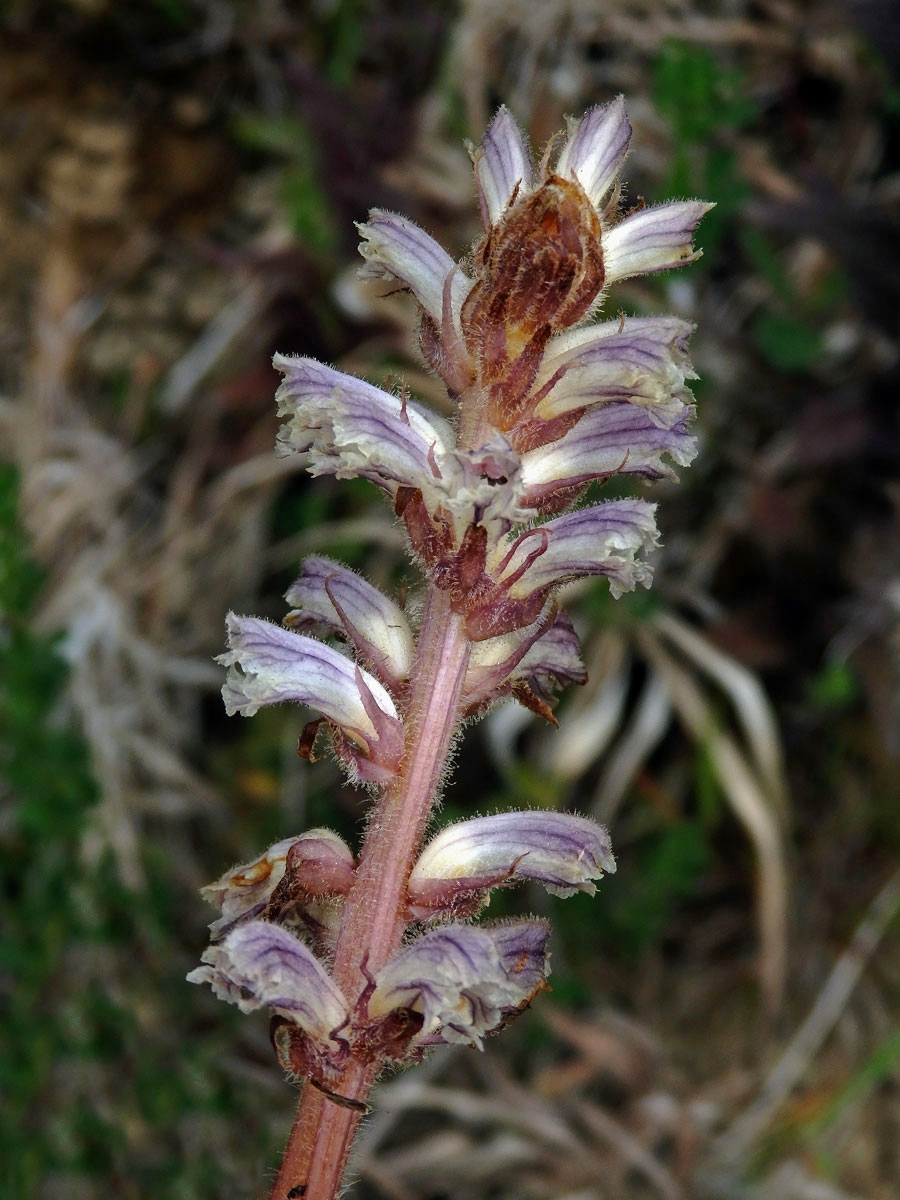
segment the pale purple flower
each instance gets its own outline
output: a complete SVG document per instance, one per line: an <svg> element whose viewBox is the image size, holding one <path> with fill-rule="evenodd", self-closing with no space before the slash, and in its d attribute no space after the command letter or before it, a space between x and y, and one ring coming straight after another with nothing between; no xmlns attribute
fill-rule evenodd
<svg viewBox="0 0 900 1200"><path fill-rule="evenodd" d="M354 874L354 861L350 849L338 835L328 829L315 829L274 844L254 860L231 869L214 882L202 888L201 893L207 901L220 909L221 917L209 926L214 938L220 937L239 921L257 916L262 912L285 877L288 861L291 866L291 875L300 878L304 897L339 895L349 890Z"/></svg>
<svg viewBox="0 0 900 1200"><path fill-rule="evenodd" d="M486 230L506 211L512 199L531 190L534 170L527 141L507 108L503 105L486 133L481 146L477 149L469 147L473 160L483 223Z"/></svg>
<svg viewBox="0 0 900 1200"><path fill-rule="evenodd" d="M523 596L537 590L544 590L576 577L595 575L607 575L614 596L633 588L638 584L648 585L651 577L650 566L635 557L638 552L655 545L658 535L655 520L655 504L639 500L617 500L605 502L555 518L521 536L499 570L500 586L507 580L514 580L509 590L513 596ZM545 546L526 567L536 546Z"/></svg>
<svg viewBox="0 0 900 1200"><path fill-rule="evenodd" d="M453 448L452 430L439 417L420 406L308 358L276 355L272 362L285 376L276 394L279 415L287 418L277 437L277 449L283 456L299 452L307 457L311 475L332 474L340 478L366 477L393 495L399 485L426 488L439 474L436 459Z"/></svg>
<svg viewBox="0 0 900 1200"><path fill-rule="evenodd" d="M401 951L374 976L376 985L367 1003L369 1016L375 1020L403 1007L423 1014L422 1039L469 1044L481 1049L484 1035L499 1026L505 1015L526 1005L545 978L548 968L547 940L550 928L543 922L527 921L491 926L446 925L423 935Z"/></svg>
<svg viewBox="0 0 900 1200"><path fill-rule="evenodd" d="M275 366L285 374L278 392L279 410L288 419L279 436L280 453L305 455L310 473L370 479L395 497L401 488L420 493L430 511L442 510L452 520L454 537L460 538L472 521L500 522L503 532L526 515L521 506L520 459L504 437L497 433L490 443L474 451L456 448L448 423L418 406L312 360L275 355ZM502 478L504 487L495 485Z"/></svg>
<svg viewBox="0 0 900 1200"><path fill-rule="evenodd" d="M538 508L560 491L581 487L593 480L619 474L635 474L647 479L674 478L674 473L666 458L681 466L689 465L697 452L696 439L688 432L694 409L685 405L678 420L669 427L659 426L647 409L627 404L610 404L593 408L566 434L556 442L523 455L522 472L526 489L526 502Z"/></svg>
<svg viewBox="0 0 900 1200"><path fill-rule="evenodd" d="M587 677L579 652L579 640L568 616L550 601L543 613L530 626L476 643L473 647L463 695L466 704L472 708L511 693L524 701L526 688L531 694L529 707L537 707L545 717L550 716L545 707L556 691L568 684L583 684Z"/></svg>
<svg viewBox="0 0 900 1200"><path fill-rule="evenodd" d="M572 896L577 890L595 894L594 881L616 870L607 831L589 818L553 811L502 812L457 823L442 830L424 849L412 871L409 884L409 900L412 911L418 915L453 910L457 899L523 880L533 880L560 897Z"/></svg>
<svg viewBox="0 0 900 1200"><path fill-rule="evenodd" d="M358 273L361 278L395 279L409 287L425 311L440 326L444 309L444 287L449 278L449 306L458 324L459 313L471 283L443 247L408 218L378 209L372 209L367 222L357 224L361 235L360 252L366 261Z"/></svg>
<svg viewBox="0 0 900 1200"><path fill-rule="evenodd" d="M551 343L535 382L536 394L541 395L534 411L539 418L549 419L593 405L614 402L627 402L647 409L656 423L665 426L684 413L692 400L684 381L696 377L687 356L687 345L693 326L676 318L648 317L606 322L560 335Z"/></svg>
<svg viewBox="0 0 900 1200"><path fill-rule="evenodd" d="M422 1026L410 1030L406 1041L421 1044L440 1040L481 1046L483 1036L499 1026L505 1016L522 1008L542 985L548 971L548 924L533 920L482 926L446 925L425 934L400 951L375 975L372 987L355 1013L320 961L298 937L281 926L257 919L239 925L204 953L202 963L187 976L189 983L209 984L216 995L248 1013L265 1007L307 1034L324 1064L330 1055L338 1062L355 1043L363 1054L365 1045L375 1042L367 1030L385 1024L400 1008L422 1014Z"/></svg>
<svg viewBox="0 0 900 1200"><path fill-rule="evenodd" d="M339 633L345 636L382 681L397 688L407 677L412 664L414 637L407 618L399 606L356 573L338 563L320 556L310 556L303 561L301 574L284 596L293 609L285 618L285 624L294 629L308 629L314 633Z"/></svg>
<svg viewBox="0 0 900 1200"><path fill-rule="evenodd" d="M235 1004L245 1013L266 1007L291 1021L314 1039L323 1042L331 1041L333 1032L346 1022L347 1002L322 964L301 940L282 927L265 921L251 920L236 927L220 942L209 947L202 957L202 965L194 969L187 977L191 983L208 983L219 998Z"/></svg>
<svg viewBox="0 0 900 1200"><path fill-rule="evenodd" d="M570 123L569 135L558 159L556 170L562 176L578 181L593 205L601 209L614 184L628 151L632 129L625 110L624 97L620 95L608 104L593 107L578 120Z"/></svg>
<svg viewBox="0 0 900 1200"><path fill-rule="evenodd" d="M613 186L626 156L631 136L631 126L625 111L624 97L620 96L608 104L592 108L577 121L570 121L568 136L559 154L555 169L556 175L579 183L592 205L601 207ZM471 151L474 163L485 228L498 221L509 206L512 197L521 198L535 190L536 181L529 148L523 134L504 105L498 112L480 147Z"/></svg>
<svg viewBox="0 0 900 1200"><path fill-rule="evenodd" d="M262 619L229 615L227 621L229 651L216 659L230 669L222 692L227 712L253 716L261 706L293 701L319 710L347 739L362 778L377 781L396 768L402 749L402 726L393 700L381 683L336 650L313 639L282 628Z"/></svg>
<svg viewBox="0 0 900 1200"><path fill-rule="evenodd" d="M700 220L715 205L699 201L675 201L634 212L626 217L604 237L604 251L607 279L612 282L641 274L655 273L686 265L696 260L701 254L693 249L693 237Z"/></svg>

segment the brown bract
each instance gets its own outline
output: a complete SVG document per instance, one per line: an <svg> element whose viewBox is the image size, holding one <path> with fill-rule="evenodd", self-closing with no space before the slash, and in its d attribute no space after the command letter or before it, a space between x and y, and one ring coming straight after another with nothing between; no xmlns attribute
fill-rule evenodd
<svg viewBox="0 0 900 1200"><path fill-rule="evenodd" d="M461 321L465 344L476 363L479 384L487 400L486 414L492 426L508 432L522 415L551 334L575 323L588 312L605 280L599 217L579 183L551 174L539 189L511 206L499 219L475 254L477 278L462 308Z"/></svg>

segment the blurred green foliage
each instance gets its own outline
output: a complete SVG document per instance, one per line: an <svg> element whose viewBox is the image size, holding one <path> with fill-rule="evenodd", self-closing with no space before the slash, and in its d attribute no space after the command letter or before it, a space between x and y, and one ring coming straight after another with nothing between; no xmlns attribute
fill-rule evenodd
<svg viewBox="0 0 900 1200"><path fill-rule="evenodd" d="M843 710L852 705L859 698L859 690L853 670L847 662L835 661L823 665L820 671L812 680L809 687L809 702L812 707L820 712Z"/></svg>
<svg viewBox="0 0 900 1200"><path fill-rule="evenodd" d="M712 857L705 830L699 821L686 819L659 824L630 846L627 855L621 855L614 880L601 884L599 896L592 898L584 894L552 903L552 923L565 944L571 960L585 968L597 964L598 950L613 954L619 962L633 965L663 939L675 908L696 894L698 883L710 867Z"/></svg>
<svg viewBox="0 0 900 1200"><path fill-rule="evenodd" d="M729 135L751 123L756 115L755 105L746 93L743 77L740 72L726 68L707 48L670 40L663 45L654 65L654 97L657 108L669 123L673 138L673 160L663 187L663 195L671 198L698 196L713 198L718 206L703 218L702 242L708 254L721 243L736 212L749 194L749 188L738 172L736 155L729 142Z"/></svg>
<svg viewBox="0 0 900 1200"><path fill-rule="evenodd" d="M338 242L338 234L331 216L329 203L321 181L321 167L315 138L305 123L296 117L249 113L244 113L234 120L232 131L237 141L249 149L281 159L284 163L281 184L282 200L291 231L306 249L327 259L334 255Z"/></svg>
<svg viewBox="0 0 900 1200"><path fill-rule="evenodd" d="M152 0L151 7L157 10L168 25L174 30L181 31L190 29L194 25L196 18L187 5L181 0Z"/></svg>
<svg viewBox="0 0 900 1200"><path fill-rule="evenodd" d="M900 1031L886 1036L868 1057L831 1096L820 1112L809 1121L804 1130L804 1141L815 1149L818 1169L825 1174L837 1176L841 1163L827 1140L842 1116L860 1103L880 1086L887 1085L890 1089L900 1063Z"/></svg>
<svg viewBox="0 0 900 1200"><path fill-rule="evenodd" d="M84 932L83 913L73 890L72 852L96 795L84 743L72 730L56 725L52 715L67 672L54 639L33 635L26 624L42 575L27 557L24 537L17 521L17 476L10 467L0 468L0 771L10 804L0 843L0 871L6 917L0 949L0 966L5 1002L3 1054L0 1069L5 1118L0 1125L0 1157L12 1169L13 1195L33 1195L45 1165L68 1157L59 1137L33 1123L55 1061L72 1047L74 1022L39 1018L71 938Z"/></svg>
<svg viewBox="0 0 900 1200"><path fill-rule="evenodd" d="M349 86L356 65L364 46L365 28L362 18L363 0L338 0L330 13L323 14L319 24L319 33L322 44L322 58L325 74L334 86L344 89Z"/></svg>
<svg viewBox="0 0 900 1200"><path fill-rule="evenodd" d="M28 557L25 537L17 518L17 475L10 467L0 470L0 772L7 812L0 831L0 862L4 915L0 947L0 983L4 1004L3 1037L0 1043L0 1080L4 1117L0 1125L0 1160L4 1165L3 1197L36 1197L51 1179L58 1195L106 1194L195 1198L220 1196L227 1176L210 1139L199 1136L189 1162L179 1144L183 1124L235 1119L241 1112L241 1096L222 1071L220 1041L186 1040L195 995L182 979L188 964L173 953L172 930L180 925L179 900L165 852L157 845L145 854L146 886L140 893L124 887L108 855L92 862L82 849L98 799L85 740L57 716L68 672L56 638L32 632L29 623L42 575ZM256 1124L261 1153L267 1148L265 1116L244 1113L238 1119ZM222 1006L223 1029L231 1028L233 1015Z"/></svg>
<svg viewBox="0 0 900 1200"><path fill-rule="evenodd" d="M776 371L788 373L808 371L821 360L824 348L821 324L847 291L843 275L835 268L811 295L800 295L770 238L751 225L736 220L752 189L741 175L735 149L736 134L752 125L758 114L741 72L729 68L707 48L674 41L665 42L654 64L654 100L659 111L668 122L672 133L672 161L662 194L668 197L702 196L714 199L717 206L704 217L700 237L705 254L699 268L713 266L716 252L730 236L737 239L755 274L767 284L772 297L751 321L751 332L762 358Z"/></svg>

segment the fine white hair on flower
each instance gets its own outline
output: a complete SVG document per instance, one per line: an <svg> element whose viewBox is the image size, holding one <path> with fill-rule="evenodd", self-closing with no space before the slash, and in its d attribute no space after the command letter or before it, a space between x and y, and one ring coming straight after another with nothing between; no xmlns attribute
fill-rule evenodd
<svg viewBox="0 0 900 1200"><path fill-rule="evenodd" d="M499 582L513 580L509 589L511 596L523 597L576 578L601 574L608 578L611 592L616 595L640 585L649 586L653 571L647 563L635 557L638 552L655 546L658 535L655 519L656 504L636 499L625 499L605 502L557 517L521 535L499 569Z"/></svg>
<svg viewBox="0 0 900 1200"><path fill-rule="evenodd" d="M459 312L472 283L440 244L407 217L373 208L367 222L356 224L362 238L359 248L366 264L357 271L360 279L375 278L395 279L406 285L438 326L442 322L445 284L449 281L449 302L458 327Z"/></svg>
<svg viewBox="0 0 900 1200"><path fill-rule="evenodd" d="M638 275L656 273L687 265L699 258L701 253L693 248L693 237L700 220L715 205L700 201L674 201L637 211L627 216L604 236L604 253L607 281L612 282Z"/></svg>
<svg viewBox="0 0 900 1200"><path fill-rule="evenodd" d="M483 222L486 230L503 214L513 197L530 191L533 185L534 170L527 141L518 125L507 108L502 106L484 136L481 146L477 149L470 146L470 153L473 159Z"/></svg>
<svg viewBox="0 0 900 1200"><path fill-rule="evenodd" d="M535 391L543 394L535 409L538 416L547 419L602 403L626 402L646 408L657 423L664 427L680 415L691 398L684 381L696 378L687 356L687 343L693 328L691 324L672 317L648 317L606 322L562 334L551 342L535 381Z"/></svg>
<svg viewBox="0 0 900 1200"><path fill-rule="evenodd" d="M611 404L589 411L571 431L555 442L523 456L522 472L526 490L526 502L538 506L559 490L579 487L595 479L618 474L634 474L649 480L674 477L674 471L664 459L670 459L679 466L688 465L697 453L697 442L688 430L694 412L692 406L684 406L676 423L667 428L658 425L647 410L627 404Z"/></svg>
<svg viewBox="0 0 900 1200"><path fill-rule="evenodd" d="M307 455L311 474L333 474L340 478L364 477L394 494L398 485L426 488L436 474L436 455L445 454L454 444L454 436L448 424L426 408L308 358L276 354L272 363L285 376L276 394L279 415L287 418L277 435L277 450L284 455L299 453Z"/></svg>
<svg viewBox="0 0 900 1200"><path fill-rule="evenodd" d="M613 186L627 154L632 132L632 128L625 109L624 97L620 95L606 105L594 106L579 119L570 123L569 134L557 161L556 170L562 176L578 181L594 207L601 207Z"/></svg>

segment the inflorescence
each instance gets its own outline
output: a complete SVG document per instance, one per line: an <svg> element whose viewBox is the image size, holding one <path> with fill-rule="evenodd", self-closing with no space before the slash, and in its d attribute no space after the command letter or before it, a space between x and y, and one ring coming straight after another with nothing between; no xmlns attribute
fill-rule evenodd
<svg viewBox="0 0 900 1200"><path fill-rule="evenodd" d="M405 217L375 209L361 228L362 277L385 278L410 290L422 310L417 343L458 406L457 422L309 358L278 355L279 454L303 456L310 474L370 479L389 495L463 664L457 692L447 698L449 728L510 696L552 721L551 702L560 687L586 679L574 628L554 597L561 584L586 576L605 575L614 595L651 581L643 553L657 543L655 505L637 497L578 506L588 483L613 477L666 478L695 456L687 347L692 325L669 315L596 320L608 288L620 280L693 262L692 234L710 204L692 200L621 212L619 175L632 132L621 97L572 122L553 161L553 144L537 166L511 114L502 108L472 155L484 235L461 264ZM221 910L201 965L187 977L246 1010L269 1009L281 1064L328 1092L339 1087L351 1061L371 1069L418 1060L436 1042L481 1044L543 988L548 969L548 923L532 919L476 924L491 889L531 879L560 896L588 890L615 865L606 831L588 818L561 812L503 812L453 824L420 846L435 795L404 796L404 804L418 804L416 854L397 894L380 897L397 911L390 952L370 959L360 945L355 970L331 968L363 859L382 852L365 843L358 863L345 841L319 828L285 840L203 890ZM301 734L301 754L326 735L351 778L371 786L374 830L397 796L420 729L409 717L414 698L430 683L416 667L424 632L394 600L336 561L309 557L286 597L291 608L282 627L257 618L228 615L226 711L251 716L262 706L294 701L321 713Z"/></svg>

